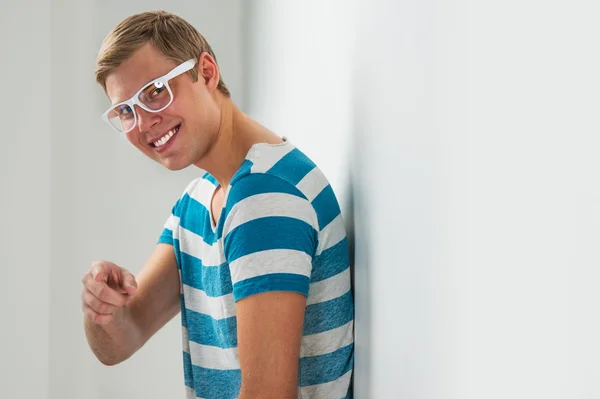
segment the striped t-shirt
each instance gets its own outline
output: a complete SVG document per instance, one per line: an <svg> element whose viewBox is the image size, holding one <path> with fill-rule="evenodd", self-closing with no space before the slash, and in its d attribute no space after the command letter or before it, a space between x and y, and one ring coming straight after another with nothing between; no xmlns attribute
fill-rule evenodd
<svg viewBox="0 0 600 399"><path fill-rule="evenodd" d="M187 398L233 399L238 396L241 383L240 365L238 356L235 301L252 295L270 291L289 291L302 293L307 299L299 363L298 398L313 399L341 399L350 397L350 383L353 365L353 308L347 239L344 224L336 197L326 178L310 159L288 141L280 144L259 143L252 146L240 168L233 177L225 194L224 207L215 226L212 219L210 203L219 183L209 174L194 180L176 203L158 242L173 245L180 273L184 372Z"/></svg>

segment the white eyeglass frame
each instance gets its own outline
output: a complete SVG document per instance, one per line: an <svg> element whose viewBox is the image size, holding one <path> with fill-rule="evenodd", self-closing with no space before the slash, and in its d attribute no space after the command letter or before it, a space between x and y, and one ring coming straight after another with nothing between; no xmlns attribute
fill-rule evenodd
<svg viewBox="0 0 600 399"><path fill-rule="evenodd" d="M156 113L164 110L173 103L174 96L168 82L172 79L192 69L195 65L197 61L196 59L190 59L180 64L168 73L145 84L137 93L127 100L111 106L102 116L102 119L114 129L120 133L126 133L134 129L137 124L137 114L134 105L136 105L148 112ZM170 100L165 106L157 110L153 110L149 108L139 100L139 94L147 88L147 87L159 83L163 85L167 88L170 95ZM123 105L128 105L134 114L134 121L131 128L127 130L120 130L110 122L108 115L114 108Z"/></svg>

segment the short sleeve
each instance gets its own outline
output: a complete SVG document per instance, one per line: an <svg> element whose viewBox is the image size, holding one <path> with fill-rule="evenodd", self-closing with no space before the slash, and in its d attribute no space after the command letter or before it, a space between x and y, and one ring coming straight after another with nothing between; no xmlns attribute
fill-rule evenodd
<svg viewBox="0 0 600 399"><path fill-rule="evenodd" d="M276 176L255 173L241 178L232 185L227 198L226 209L227 213L223 227L224 251L230 270L235 301L260 293L272 291L283 291L296 292L308 296L313 259L318 243L318 220L314 209L311 204L294 185Z"/></svg>
<svg viewBox="0 0 600 399"><path fill-rule="evenodd" d="M181 214L185 205L185 199L194 189L203 178L196 178L189 183L172 208L171 213L164 225L158 240L158 244L162 243L165 244L174 245L174 241L177 237L177 231L179 227Z"/></svg>
<svg viewBox="0 0 600 399"><path fill-rule="evenodd" d="M177 228L179 221L179 217L178 208L181 200L178 200L173 207L170 215L163 227L163 229L157 243L160 244L166 244L173 245L174 241L173 231Z"/></svg>

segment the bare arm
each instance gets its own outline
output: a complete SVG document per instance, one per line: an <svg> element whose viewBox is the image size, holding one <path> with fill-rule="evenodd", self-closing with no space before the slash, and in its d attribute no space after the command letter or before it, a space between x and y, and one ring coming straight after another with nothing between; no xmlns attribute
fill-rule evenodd
<svg viewBox="0 0 600 399"><path fill-rule="evenodd" d="M238 346L242 377L242 383L239 399L293 399L297 397L300 350L306 302L306 297L301 294L293 292L267 292L241 299L236 305L238 333Z"/></svg>
<svg viewBox="0 0 600 399"><path fill-rule="evenodd" d="M107 365L117 364L127 359L146 343L152 336L180 311L180 289L178 269L172 246L165 244L158 244L150 258L135 279L126 270L108 262L97 262L83 278L84 288L82 296L85 319L84 324L86 336L91 349L100 361ZM121 277L115 275L117 268L121 271ZM108 273L107 279L97 273Z"/></svg>

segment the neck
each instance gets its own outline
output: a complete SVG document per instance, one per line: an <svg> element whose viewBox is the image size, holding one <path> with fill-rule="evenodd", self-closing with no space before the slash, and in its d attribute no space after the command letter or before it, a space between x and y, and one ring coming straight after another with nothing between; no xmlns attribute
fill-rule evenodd
<svg viewBox="0 0 600 399"><path fill-rule="evenodd" d="M215 139L207 154L194 165L205 170L215 177L222 188L226 188L244 160L249 150L254 144L263 142L275 144L282 142L281 138L258 123L239 110L227 96L219 95L216 100L220 110L220 120L219 129Z"/></svg>

